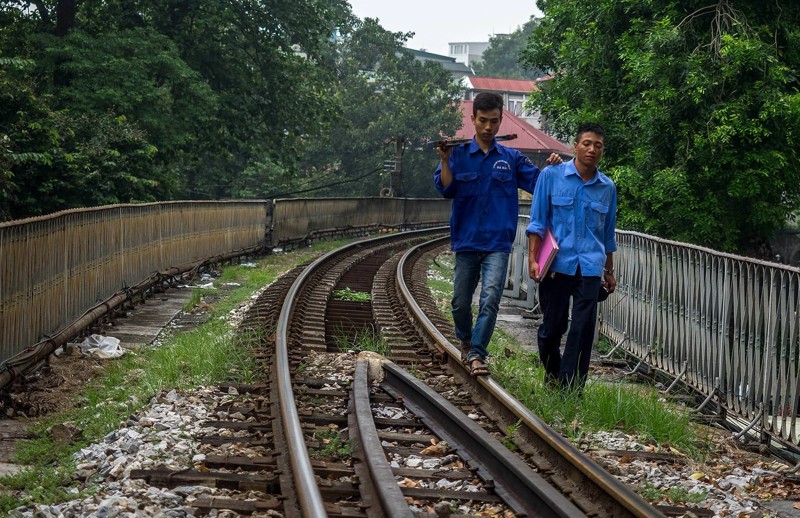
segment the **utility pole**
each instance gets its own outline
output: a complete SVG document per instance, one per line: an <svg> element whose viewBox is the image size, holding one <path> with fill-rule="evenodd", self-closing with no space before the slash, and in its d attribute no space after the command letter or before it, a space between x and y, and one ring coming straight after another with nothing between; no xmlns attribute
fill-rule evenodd
<svg viewBox="0 0 800 518"><path fill-rule="evenodd" d="M404 147L404 138L400 136L395 138L396 152L394 169L391 173L390 180L391 197L403 197L404 195L402 173L402 158Z"/></svg>

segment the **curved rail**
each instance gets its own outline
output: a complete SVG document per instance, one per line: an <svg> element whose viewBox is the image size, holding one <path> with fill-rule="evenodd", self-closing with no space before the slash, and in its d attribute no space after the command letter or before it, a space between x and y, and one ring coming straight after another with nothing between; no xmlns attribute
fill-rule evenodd
<svg viewBox="0 0 800 518"><path fill-rule="evenodd" d="M350 253L352 249L369 242L394 239L399 234L393 234L349 244L323 255L310 264L295 280L288 292L277 323L276 334L276 350L275 359L276 377L280 410L296 492L303 515L316 518L327 516L321 493L318 487L306 446L305 440L296 405L292 388L288 346L288 334L290 318L295 308L295 302L304 285L319 267L337 256ZM446 227L402 233L406 236L443 231Z"/></svg>
<svg viewBox="0 0 800 518"><path fill-rule="evenodd" d="M517 516L538 516L576 518L586 515L524 462L512 453L495 438L439 394L392 362L384 362L383 367L385 377L383 383L384 389L391 389L390 393L402 401L405 406L433 428L473 466L480 472L483 479L494 481L494 490L514 511Z"/></svg>
<svg viewBox="0 0 800 518"><path fill-rule="evenodd" d="M390 516L398 518L412 518L413 515L388 463L374 421L370 404L368 374L368 361L359 359L356 364L353 384L352 397L359 438L372 487L378 497L381 510L372 510L380 516Z"/></svg>
<svg viewBox="0 0 800 518"><path fill-rule="evenodd" d="M619 511L626 512L633 516L642 518L663 517L662 513L649 504L631 489L605 471L533 413L490 377L478 377L478 381L488 393L507 409L541 441L541 445L547 447L555 457L566 460L570 467L578 471L604 494L609 495L619 507ZM404 298L408 303L422 327L438 344L439 348L447 353L455 363L460 365L460 351L438 330L414 301L411 291L406 284L404 273L407 259L413 255L419 248L432 246L433 240L408 250L398 263L397 284Z"/></svg>

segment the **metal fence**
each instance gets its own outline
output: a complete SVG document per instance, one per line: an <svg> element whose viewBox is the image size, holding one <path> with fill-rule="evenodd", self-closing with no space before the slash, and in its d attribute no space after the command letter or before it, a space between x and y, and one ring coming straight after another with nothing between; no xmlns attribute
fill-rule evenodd
<svg viewBox="0 0 800 518"><path fill-rule="evenodd" d="M174 202L134 205L119 205L66 211L43 217L0 223L0 359L5 360L82 314L89 307L129 285L135 284L155 271L263 242L271 215L271 203L267 201L209 202Z"/></svg>
<svg viewBox="0 0 800 518"><path fill-rule="evenodd" d="M287 242L303 242L319 237L352 235L354 231L447 225L451 201L443 199L368 198L332 198L328 199L289 199L285 200L176 202L112 206L72 210L36 218L0 223L0 361L4 361L45 337L51 335L82 314L88 308L120 291L123 287L135 285L156 271L263 244L270 246Z"/></svg>
<svg viewBox="0 0 800 518"><path fill-rule="evenodd" d="M797 309L800 292L800 269L722 253L701 247L657 238L633 232L617 231L618 252L614 255L618 289L600 307L600 332L621 348L655 368L683 381L707 397L703 405L714 400L729 416L740 420L744 432L755 426L762 434L800 447L798 415L800 411L800 320ZM529 219L521 215L511 263L508 295L528 293L524 305L533 309L536 304L535 288L527 274L527 238L524 231Z"/></svg>
<svg viewBox="0 0 800 518"><path fill-rule="evenodd" d="M276 200L273 234L273 243L279 244L300 238L311 237L316 233L332 229L355 228L398 227L435 226L448 224L450 214L450 201L443 199L420 199L376 197L372 198L312 198Z"/></svg>

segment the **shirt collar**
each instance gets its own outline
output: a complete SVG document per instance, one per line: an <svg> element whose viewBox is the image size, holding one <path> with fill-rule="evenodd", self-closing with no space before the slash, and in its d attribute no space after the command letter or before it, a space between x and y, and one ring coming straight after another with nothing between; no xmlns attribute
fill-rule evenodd
<svg viewBox="0 0 800 518"><path fill-rule="evenodd" d="M476 137L473 137L469 145L469 151L468 149L469 154L472 154L482 150L476 141ZM489 149L487 150L486 155L492 152L491 151L497 147L497 143L496 139L493 139L492 143Z"/></svg>
<svg viewBox="0 0 800 518"><path fill-rule="evenodd" d="M580 175L575 166L575 158L566 163L565 176L574 175L580 179ZM600 168L596 168L596 174L594 178L586 183L588 185L596 182L605 183L605 177L599 169Z"/></svg>

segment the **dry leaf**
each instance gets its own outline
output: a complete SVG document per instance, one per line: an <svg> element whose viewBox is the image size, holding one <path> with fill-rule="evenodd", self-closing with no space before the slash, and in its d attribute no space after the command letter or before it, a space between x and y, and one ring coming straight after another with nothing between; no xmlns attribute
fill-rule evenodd
<svg viewBox="0 0 800 518"><path fill-rule="evenodd" d="M405 478L397 484L401 487L405 487L414 488L418 486L418 482L413 480L406 477Z"/></svg>
<svg viewBox="0 0 800 518"><path fill-rule="evenodd" d="M705 476L705 474L704 473L696 472L692 474L691 473L690 478L696 480L700 480L704 478Z"/></svg>
<svg viewBox="0 0 800 518"><path fill-rule="evenodd" d="M441 441L430 446L425 448L419 453L422 455L427 455L440 456L445 454L448 449L448 445L446 441Z"/></svg>

